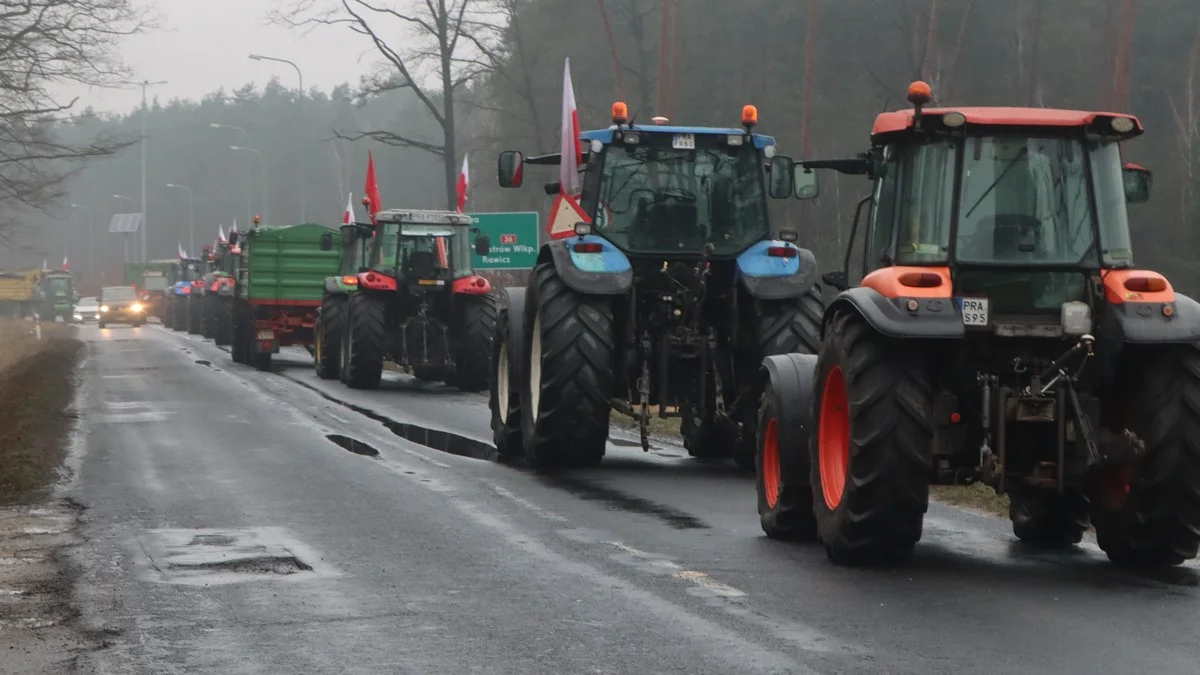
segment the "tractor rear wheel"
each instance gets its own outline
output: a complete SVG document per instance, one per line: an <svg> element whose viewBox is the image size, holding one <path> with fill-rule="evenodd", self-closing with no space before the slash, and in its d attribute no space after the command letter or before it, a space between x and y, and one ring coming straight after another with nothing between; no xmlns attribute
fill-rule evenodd
<svg viewBox="0 0 1200 675"><path fill-rule="evenodd" d="M454 300L461 305L460 321L455 342L459 352L455 356L455 370L451 384L462 391L469 392L483 391L488 388L493 335L495 331L498 310L496 297L489 293L481 295L459 294Z"/></svg>
<svg viewBox="0 0 1200 675"><path fill-rule="evenodd" d="M345 361L343 365L345 381L350 387L358 389L376 389L381 382L383 361L386 344L386 308L384 302L373 294L360 291L351 296L347 324Z"/></svg>
<svg viewBox="0 0 1200 675"><path fill-rule="evenodd" d="M219 346L227 346L231 344L232 338L232 323L233 299L230 297L222 297L218 296L216 303L214 338L215 344Z"/></svg>
<svg viewBox="0 0 1200 675"><path fill-rule="evenodd" d="M843 311L834 316L819 352L814 405L815 431L809 445L813 500L819 534L831 562L850 565L897 563L910 555L921 536L928 501L933 431L932 416L932 388L927 353L914 344L880 335L858 315Z"/></svg>
<svg viewBox="0 0 1200 675"><path fill-rule="evenodd" d="M1098 471L1091 482L1092 521L1096 529L1097 543L1114 564L1131 567L1164 567L1177 565L1196 557L1200 543L1200 348L1194 345L1166 345L1145 350L1130 359L1126 367L1131 375L1119 396L1129 414L1126 429L1139 439L1143 450L1130 464Z"/></svg>
<svg viewBox="0 0 1200 675"><path fill-rule="evenodd" d="M173 307L174 303L172 298L168 296L163 300L161 322L165 328L173 329L174 317Z"/></svg>
<svg viewBox="0 0 1200 675"><path fill-rule="evenodd" d="M216 318L216 295L212 293L206 293L203 297L201 305L202 318L201 321L201 333L202 337L210 339L215 338Z"/></svg>
<svg viewBox="0 0 1200 675"><path fill-rule="evenodd" d="M203 312L202 304L203 296L190 295L188 299L187 304L187 327L186 329L188 334L200 334L202 330L202 322Z"/></svg>
<svg viewBox="0 0 1200 675"><path fill-rule="evenodd" d="M186 297L177 296L173 302L173 306L172 313L173 317L172 324L172 329L179 332L186 332L187 328L188 308Z"/></svg>
<svg viewBox="0 0 1200 675"><path fill-rule="evenodd" d="M504 289L508 305L499 314L493 336L489 404L494 445L500 458L506 460L514 459L524 454L521 426L520 395L521 384L520 356L524 339L524 289Z"/></svg>
<svg viewBox="0 0 1200 675"><path fill-rule="evenodd" d="M339 376L341 339L345 331L345 322L350 297L344 294L328 294L324 296L315 332L314 359L316 373L320 379L335 379Z"/></svg>
<svg viewBox="0 0 1200 675"><path fill-rule="evenodd" d="M784 540L815 540L817 533L817 523L814 513L808 450L815 357L808 355L804 357L790 357L771 378L764 388L759 407L757 424L756 487L761 527L769 538Z"/></svg>
<svg viewBox="0 0 1200 675"><path fill-rule="evenodd" d="M535 468L596 463L603 457L608 436L612 393L614 389L613 357L614 349L612 306L607 297L579 293L567 287L559 277L552 263L542 263L534 269L526 300L525 343L523 351L522 432L527 461Z"/></svg>
<svg viewBox="0 0 1200 675"><path fill-rule="evenodd" d="M233 318L232 337L230 353L233 361L240 364L249 364L247 353L249 342L246 337L248 329L247 323L252 327L253 323L247 315L246 311L235 303L232 312Z"/></svg>
<svg viewBox="0 0 1200 675"><path fill-rule="evenodd" d="M1067 489L1063 494L1022 487L1009 493L1010 513L1014 535L1023 542L1035 546L1051 548L1072 546L1079 543L1090 524L1088 499L1084 493L1076 489Z"/></svg>

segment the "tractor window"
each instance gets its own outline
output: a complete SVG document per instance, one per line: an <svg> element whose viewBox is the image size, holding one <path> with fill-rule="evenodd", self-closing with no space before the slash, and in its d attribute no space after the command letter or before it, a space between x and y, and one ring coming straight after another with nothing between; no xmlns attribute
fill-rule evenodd
<svg viewBox="0 0 1200 675"><path fill-rule="evenodd" d="M873 202L870 218L870 233L867 239L869 248L866 253L866 273L890 264L892 241L895 230L897 189L899 177L899 165L892 146L888 146L880 175L876 176L873 194Z"/></svg>
<svg viewBox="0 0 1200 675"><path fill-rule="evenodd" d="M597 230L621 249L639 252L699 253L707 242L712 242L715 255L736 254L762 238L768 231L766 201L761 154L749 144L731 152L724 147L683 150L653 145L610 147L605 153L597 198L586 195L584 207L593 214Z"/></svg>
<svg viewBox="0 0 1200 675"><path fill-rule="evenodd" d="M1090 144L1089 151L1098 220L1100 225L1101 245L1103 261L1106 265L1132 265L1132 248L1123 181L1121 160L1118 143L1107 141Z"/></svg>
<svg viewBox="0 0 1200 675"><path fill-rule="evenodd" d="M912 152L904 153L902 184L899 201L900 217L896 254L896 262L900 264L926 264L946 261L948 256L954 184L956 141L945 139L919 146Z"/></svg>
<svg viewBox="0 0 1200 675"><path fill-rule="evenodd" d="M956 250L958 260L966 262L1002 262L1018 264L1083 264L1096 257L1085 150L1079 138L996 136L968 138L965 144Z"/></svg>
<svg viewBox="0 0 1200 675"><path fill-rule="evenodd" d="M57 296L65 296L69 294L71 289L70 279L65 277L51 277L49 281L49 286L52 292Z"/></svg>

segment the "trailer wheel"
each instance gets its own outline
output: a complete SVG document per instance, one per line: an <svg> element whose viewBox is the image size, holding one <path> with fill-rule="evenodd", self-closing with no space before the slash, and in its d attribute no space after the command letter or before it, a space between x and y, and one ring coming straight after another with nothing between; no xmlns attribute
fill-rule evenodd
<svg viewBox="0 0 1200 675"><path fill-rule="evenodd" d="M377 389L381 380L386 337L386 309L383 301L370 293L359 291L351 296L347 324L346 344L345 381L350 387L358 389Z"/></svg>
<svg viewBox="0 0 1200 675"><path fill-rule="evenodd" d="M814 405L815 431L809 444L814 507L820 536L830 560L842 565L889 564L905 560L920 539L928 502L932 436L932 389L926 353L911 343L882 336L856 315L844 312L834 316L819 353Z"/></svg>
<svg viewBox="0 0 1200 675"><path fill-rule="evenodd" d="M815 540L817 533L817 523L814 513L808 451L816 356L789 354L773 358L761 399L757 424L756 487L761 527L769 538L784 540Z"/></svg>
<svg viewBox="0 0 1200 675"><path fill-rule="evenodd" d="M461 294L456 299L461 305L460 323L456 342L458 347L458 352L455 356L455 370L451 384L464 392L478 392L488 388L493 335L495 331L498 310L496 297L490 293L482 295L471 295Z"/></svg>
<svg viewBox="0 0 1200 675"><path fill-rule="evenodd" d="M499 311L493 338L489 400L494 444L501 459L510 460L522 456L524 452L521 425L520 395L522 376L520 356L524 342L524 316L525 288L509 288L499 291L505 295L505 308Z"/></svg>
<svg viewBox="0 0 1200 675"><path fill-rule="evenodd" d="M233 319L232 315L233 305L233 299L229 297L218 297L216 304L216 315L214 335L214 341L217 346L227 346L231 344L232 340L232 327Z"/></svg>
<svg viewBox="0 0 1200 675"><path fill-rule="evenodd" d="M613 312L608 298L579 293L566 286L559 277L552 263L542 263L534 269L526 300L525 343L523 351L522 430L527 462L536 469L560 465L583 465L597 462L603 457L608 436L614 378L613 367Z"/></svg>
<svg viewBox="0 0 1200 675"><path fill-rule="evenodd" d="M1023 542L1035 546L1052 548L1071 546L1079 543L1090 524L1088 499L1084 493L1076 489L1068 489L1062 495L1038 489L1020 488L1009 493L1011 519L1014 535Z"/></svg>
<svg viewBox="0 0 1200 675"><path fill-rule="evenodd" d="M233 320L233 329L230 353L233 361L240 364L248 364L247 350L248 348L248 342L246 338L247 326L247 319L245 311L235 303L232 310Z"/></svg>
<svg viewBox="0 0 1200 675"><path fill-rule="evenodd" d="M344 294L328 294L324 296L315 332L314 359L316 373L320 379L337 379L339 374L341 338L345 330L346 314L350 298Z"/></svg>
<svg viewBox="0 0 1200 675"><path fill-rule="evenodd" d="M1173 345L1141 350L1128 363L1131 379L1119 396L1129 410L1128 430L1135 434L1145 449L1133 463L1098 472L1091 480L1092 521L1096 529L1097 542L1114 564L1131 567L1168 567L1195 558L1200 547L1200 350L1194 345Z"/></svg>

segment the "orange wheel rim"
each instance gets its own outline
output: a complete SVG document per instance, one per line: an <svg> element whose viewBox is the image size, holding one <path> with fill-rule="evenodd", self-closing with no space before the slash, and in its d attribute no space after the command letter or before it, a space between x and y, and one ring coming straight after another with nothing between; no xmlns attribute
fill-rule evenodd
<svg viewBox="0 0 1200 675"><path fill-rule="evenodd" d="M763 486L767 505L771 508L775 508L778 503L780 487L780 466L778 444L778 434L777 421L773 416L767 423L764 431L763 440L762 469Z"/></svg>
<svg viewBox="0 0 1200 675"><path fill-rule="evenodd" d="M836 509L841 502L844 492L849 460L849 436L850 426L848 404L844 374L840 366L835 366L827 375L823 388L819 418L818 441L819 467L822 491L825 502L829 509Z"/></svg>

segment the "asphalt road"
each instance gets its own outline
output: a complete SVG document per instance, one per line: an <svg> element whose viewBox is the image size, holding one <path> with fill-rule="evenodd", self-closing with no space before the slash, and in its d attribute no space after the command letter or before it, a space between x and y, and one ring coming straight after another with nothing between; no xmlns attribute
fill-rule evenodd
<svg viewBox="0 0 1200 675"><path fill-rule="evenodd" d="M80 331L90 345L80 406L85 412L70 494L86 507L75 592L83 621L109 644L80 664L85 672L342 673L955 673L1197 673L1200 665L1194 622L1200 608L1200 572L1195 564L1150 577L1114 571L1094 545L1054 556L1028 551L1014 542L1005 521L934 505L917 556L902 569L844 569L831 566L818 546L771 543L758 528L752 480L732 469L689 460L682 448L663 442L644 455L631 436L618 436L602 466L549 479L483 458L490 437L486 399L394 375L379 392L362 393L316 379L304 352L290 352L270 375L237 365L210 342L151 327Z"/></svg>

